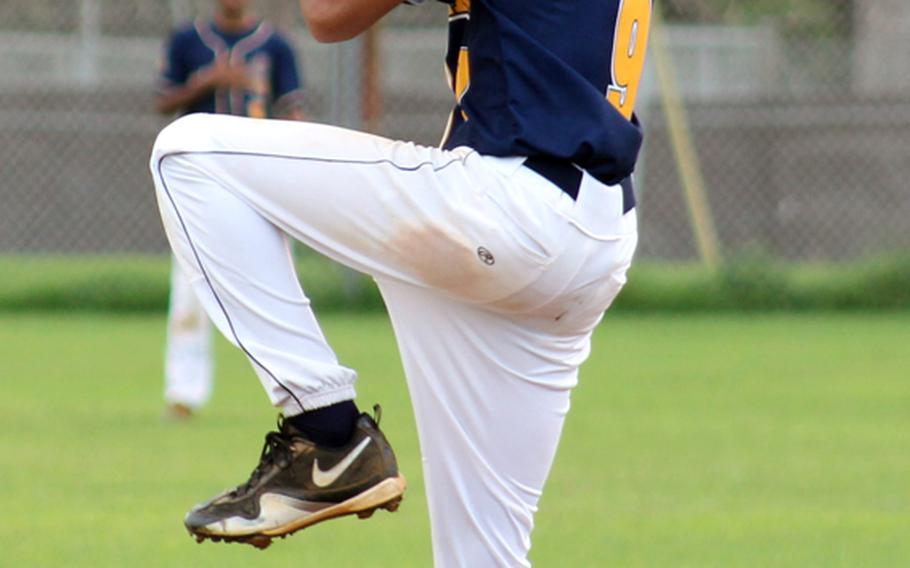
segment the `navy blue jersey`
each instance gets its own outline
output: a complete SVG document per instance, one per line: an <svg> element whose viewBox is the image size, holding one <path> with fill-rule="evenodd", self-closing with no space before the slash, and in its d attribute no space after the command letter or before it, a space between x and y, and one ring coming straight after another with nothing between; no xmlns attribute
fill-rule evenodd
<svg viewBox="0 0 910 568"><path fill-rule="evenodd" d="M643 64L651 13L651 0L448 0L450 29L447 63L457 101L443 145L446 149L466 145L483 154L499 156L544 156L573 162L605 183L616 184L632 173L643 138L633 110Z"/></svg>
<svg viewBox="0 0 910 568"><path fill-rule="evenodd" d="M293 51L288 42L268 23L262 22L239 34L228 34L219 30L213 21L200 20L177 29L168 41L159 81L159 92L185 84L194 73L212 65L216 59L226 58L233 64L245 64L253 75L253 83L249 90L218 89L184 110L185 114L196 112L218 113L257 117L272 116L286 112L299 102L301 95L301 84Z"/></svg>

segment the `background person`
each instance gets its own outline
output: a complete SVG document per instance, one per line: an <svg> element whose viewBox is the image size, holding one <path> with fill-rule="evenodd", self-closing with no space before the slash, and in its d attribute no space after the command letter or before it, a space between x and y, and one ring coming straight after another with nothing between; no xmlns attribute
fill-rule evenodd
<svg viewBox="0 0 910 568"><path fill-rule="evenodd" d="M166 45L164 63L160 74L155 107L162 114L218 113L260 118L267 117L302 119L302 89L296 59L291 45L270 23L257 19L249 8L249 0L217 0L213 17L188 23L175 30ZM168 417L185 419L208 401L212 393L214 364L211 325L179 264L172 261L170 301L165 352L165 397Z"/></svg>

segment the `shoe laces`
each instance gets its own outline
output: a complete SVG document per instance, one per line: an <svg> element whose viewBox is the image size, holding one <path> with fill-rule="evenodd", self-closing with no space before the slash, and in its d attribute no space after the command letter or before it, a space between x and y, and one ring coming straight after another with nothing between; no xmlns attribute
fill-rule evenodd
<svg viewBox="0 0 910 568"><path fill-rule="evenodd" d="M252 472L248 481L234 489L231 494L235 497L244 495L257 485L264 475L270 471L276 465L280 468L286 467L292 461L292 439L281 431L283 427L280 420L278 426L279 431L273 431L266 434L265 441L257 467Z"/></svg>

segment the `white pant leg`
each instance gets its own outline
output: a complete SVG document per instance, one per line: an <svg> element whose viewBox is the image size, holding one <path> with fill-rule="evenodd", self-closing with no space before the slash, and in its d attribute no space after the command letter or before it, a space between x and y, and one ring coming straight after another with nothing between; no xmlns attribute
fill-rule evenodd
<svg viewBox="0 0 910 568"><path fill-rule="evenodd" d="M528 340L534 342L526 327L509 317L463 304L430 291L387 280L380 285L396 331L418 427L426 491L431 521L434 563L437 568L509 567L526 566L537 504L553 459L569 403L570 388L548 388L522 379L522 374L543 372L542 365L553 367L526 348ZM574 367L550 368L557 382L574 382Z"/></svg>
<svg viewBox="0 0 910 568"><path fill-rule="evenodd" d="M560 198L548 204L556 214L538 230L560 235L564 248L532 286L511 297L484 306L469 305L431 290L381 278L379 282L399 343L419 432L433 537L434 564L438 568L504 567L527 566L535 513L555 454L580 367L589 354L592 331L622 287L638 240L635 213L623 214L617 188L607 189L586 177L578 202ZM525 168L511 168L505 163L509 181L532 193L543 180ZM504 310L513 305L525 305L524 310ZM566 233L553 228L560 225L570 227ZM520 210L510 216L519 219Z"/></svg>
<svg viewBox="0 0 910 568"><path fill-rule="evenodd" d="M193 408L198 408L206 403L211 396L213 379L212 335L209 320L190 283L177 262L172 260L170 297L165 348L165 400L171 403L181 403Z"/></svg>
<svg viewBox="0 0 910 568"><path fill-rule="evenodd" d="M573 262L559 263L568 273L567 295L524 315L498 313L479 306L471 306L429 290L394 281L380 281L381 290L394 325L418 426L433 539L434 565L438 568L509 567L529 566L528 555L537 506L556 451L573 388L577 383L579 367L589 354L591 333L603 312L622 287L636 241L634 234L603 247L581 247ZM603 263L616 267L601 278L592 277ZM581 295L594 301L579 310Z"/></svg>

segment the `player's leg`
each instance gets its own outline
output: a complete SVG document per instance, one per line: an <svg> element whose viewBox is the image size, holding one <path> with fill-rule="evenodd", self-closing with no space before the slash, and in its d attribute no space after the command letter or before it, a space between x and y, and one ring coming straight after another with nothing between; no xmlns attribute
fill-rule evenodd
<svg viewBox="0 0 910 568"><path fill-rule="evenodd" d="M393 452L373 419L364 414L352 422L348 441L339 445L316 444L312 432L301 429L292 420L302 409L335 408L353 398L354 372L340 365L326 342L296 278L288 241L284 233L224 186L218 165L190 159L175 161L155 170L165 227L177 257L211 319L225 336L246 353L274 404L286 415L276 432L269 432L258 465L246 482L191 509L184 522L195 538L244 542L259 547L268 546L273 537L287 535L316 522L346 514L367 514L380 507L394 510L404 489L404 480L398 473Z"/></svg>
<svg viewBox="0 0 910 568"><path fill-rule="evenodd" d="M637 241L634 212L623 214L619 191L586 179L579 202L558 201L555 214L543 227L570 227L559 235L564 247L534 284L509 299L482 306L468 305L430 290L391 280L379 281L398 338L416 416L424 460L425 481L431 518L435 564L439 567L526 566L535 512L555 453L579 367L589 355L591 332L624 284ZM526 169L516 170L509 179L525 192L533 192L539 184L549 185ZM504 310L510 306L525 306L515 311ZM547 296L545 303L533 301Z"/></svg>
<svg viewBox="0 0 910 568"><path fill-rule="evenodd" d="M527 566L535 513L554 457L570 401L570 390L576 379L578 352L561 352L559 339L539 333L510 317L470 307L423 289L397 283L382 283L383 296L391 314L401 352L419 432L425 483L431 521L434 563L437 568L508 567Z"/></svg>
<svg viewBox="0 0 910 568"><path fill-rule="evenodd" d="M433 535L434 558L436 567L526 566L535 512L552 463L579 368L590 352L591 332L621 288L635 248L634 216L612 222L622 235L607 241L589 238L594 223L565 235L569 250L554 262L534 287L541 291L560 281L562 292L519 315L465 304L427 289L388 280L379 283L393 322L407 377L419 431ZM600 211L610 211L608 198L592 196ZM609 224L598 219L594 222L601 228Z"/></svg>
<svg viewBox="0 0 910 568"><path fill-rule="evenodd" d="M172 263L170 296L165 351L165 400L173 416L177 417L181 416L180 411L184 409L189 412L195 411L209 400L212 390L213 363L211 326L204 310L186 276L175 259Z"/></svg>
<svg viewBox="0 0 910 568"><path fill-rule="evenodd" d="M379 507L394 509L405 487L390 447L370 416L361 416L351 427L353 432L347 443L331 447L314 443L311 433L297 428L287 417L315 408L335 408L354 397L354 371L341 366L324 338L296 277L287 236L277 227L232 191L232 184L221 177L224 171L206 155L193 156L193 151L214 141L200 121L182 120L184 128L170 129L171 143L165 144L167 136L159 137L152 163L164 224L176 256L216 327L246 353L274 405L286 415L276 432L269 432L259 463L248 481L192 509L184 520L189 531L199 539L240 541L264 548L272 537L286 535L315 522L346 514L365 514ZM169 161L161 156L162 149L178 146L189 153ZM243 128L232 135L244 140Z"/></svg>
<svg viewBox="0 0 910 568"><path fill-rule="evenodd" d="M431 522L435 567L512 567L525 565L539 497L551 466L569 403L570 387L549 388L526 379L532 371L543 377L550 374L566 385L573 382L575 369L566 367L559 361L542 361L526 342L539 343L523 327L506 317L460 303L427 290L394 282L381 282L381 288L393 322L408 382L420 439L425 483Z"/></svg>

